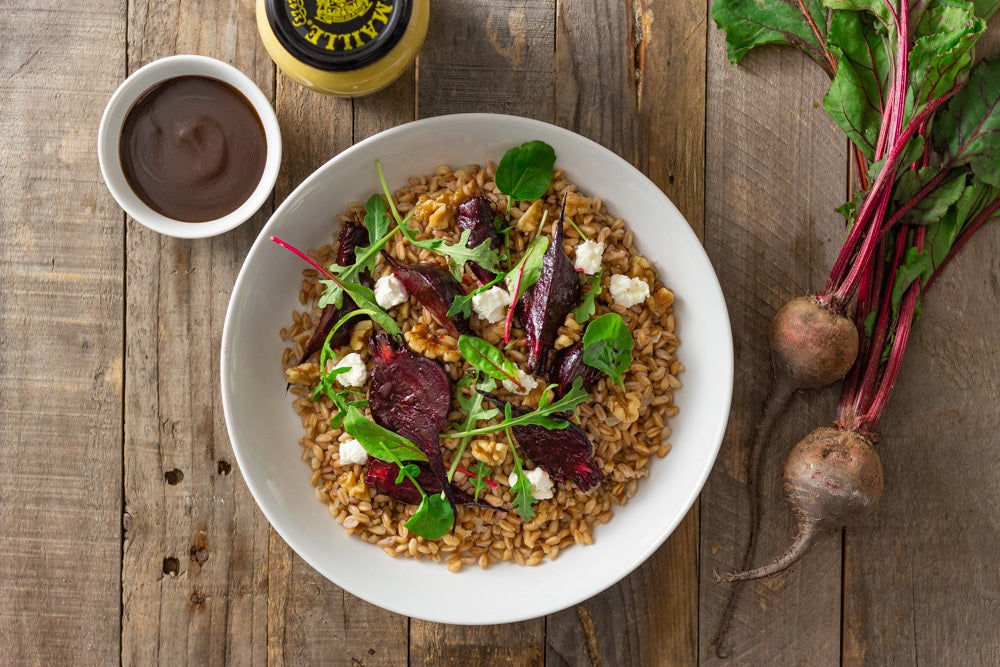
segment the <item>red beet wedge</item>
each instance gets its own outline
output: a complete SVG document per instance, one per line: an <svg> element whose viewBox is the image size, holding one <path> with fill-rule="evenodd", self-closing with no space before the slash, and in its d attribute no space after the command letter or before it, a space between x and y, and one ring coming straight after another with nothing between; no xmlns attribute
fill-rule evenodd
<svg viewBox="0 0 1000 667"><path fill-rule="evenodd" d="M570 422L564 429L550 429L536 425L524 425L511 427L513 434L524 453L537 465L545 469L552 478L560 482L569 481L577 485L581 490L586 491L603 481L604 476L593 457L593 447L585 432ZM504 411L508 402L491 394L483 393ZM525 411L511 404L512 415L516 416L525 415Z"/></svg>
<svg viewBox="0 0 1000 667"><path fill-rule="evenodd" d="M491 240L491 248L498 249L501 240L494 223L495 213L492 202L489 198L480 195L469 199L461 203L458 208L457 225L462 230L472 230L465 246L471 249L477 247L487 240ZM473 274L483 285L496 278L495 274L474 262L470 262L468 265Z"/></svg>
<svg viewBox="0 0 1000 667"><path fill-rule="evenodd" d="M413 505L419 505L422 500L421 494L408 478L402 479L400 483L396 485L396 480L399 475L399 468L395 463L387 462L377 459L371 459L365 474L365 483L375 488L377 492L385 495L397 501ZM429 495L440 493L443 489L441 483L428 466L422 463L416 463L420 471L417 477L417 481L425 493ZM455 500L458 504L478 504L473 497L458 489L453 489Z"/></svg>
<svg viewBox="0 0 1000 667"><path fill-rule="evenodd" d="M535 375L543 375L547 354L554 344L559 328L580 299L580 285L574 265L566 255L563 248L565 201L558 220L555 224L550 245L544 256L539 279L532 289L525 293L519 304L518 316L526 333L529 345L528 366Z"/></svg>
<svg viewBox="0 0 1000 667"><path fill-rule="evenodd" d="M441 366L433 361L412 353L400 338L381 333L372 338L369 347L376 364L371 376L368 398L374 422L411 440L427 455L430 469L453 506L459 502L456 491L448 482L439 443L439 435L446 422L451 408L452 396L451 380Z"/></svg>
<svg viewBox="0 0 1000 667"><path fill-rule="evenodd" d="M399 262L383 250L381 255L392 268L394 274L412 295L454 336L462 334L471 334L468 318L461 316L448 317L447 313L455 297L463 294L460 285L448 271L438 266L427 264L418 264L410 265Z"/></svg>
<svg viewBox="0 0 1000 667"><path fill-rule="evenodd" d="M557 398L562 397L570 388L574 380L578 377L582 378L584 389L590 390L600 379L601 371L583 363L583 341L578 341L570 346L554 352L551 357L549 366L548 379L550 383L557 385L555 392Z"/></svg>

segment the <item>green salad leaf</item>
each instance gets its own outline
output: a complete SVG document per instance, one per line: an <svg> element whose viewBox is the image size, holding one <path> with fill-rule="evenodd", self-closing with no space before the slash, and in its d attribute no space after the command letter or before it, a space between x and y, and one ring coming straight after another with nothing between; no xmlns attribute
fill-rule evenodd
<svg viewBox="0 0 1000 667"><path fill-rule="evenodd" d="M343 422L344 430L358 441L368 454L381 460L395 463L402 468L401 461L427 461L427 457L416 444L396 433L379 425L365 417L356 407L350 407Z"/></svg>
<svg viewBox="0 0 1000 667"><path fill-rule="evenodd" d="M474 262L494 273L500 272L501 253L493 249L491 239L487 238L480 244L471 249L466 247L473 230L467 229L463 231L458 242L453 244L442 238L435 238L423 240L417 239L416 233L406 225L402 225L400 229L411 245L428 250L445 257L450 271L457 281L461 282L465 264L469 262Z"/></svg>
<svg viewBox="0 0 1000 667"><path fill-rule="evenodd" d="M521 459L518 454L513 436L508 427L506 431L509 447L514 463L515 484L510 488L513 495L512 506L523 521L530 521L535 515L534 506L538 501L531 493L531 484L524 472Z"/></svg>
<svg viewBox="0 0 1000 667"><path fill-rule="evenodd" d="M554 176L555 150L543 141L534 140L509 149L502 157L495 172L495 183L501 192L518 201L531 201L544 195Z"/></svg>
<svg viewBox="0 0 1000 667"><path fill-rule="evenodd" d="M588 283L582 296L581 302L572 312L577 323L584 324L593 316L596 311L596 297L602 293L602 280L603 270L602 270L588 278Z"/></svg>
<svg viewBox="0 0 1000 667"><path fill-rule="evenodd" d="M419 536L432 540L438 539L445 535L455 522L454 510L442 492L441 494L424 495L416 511L404 524L408 530Z"/></svg>
<svg viewBox="0 0 1000 667"><path fill-rule="evenodd" d="M632 335L621 316L616 313L607 313L592 321L584 331L582 359L584 363L605 373L617 384L623 384L622 376L631 364L634 341Z"/></svg>
<svg viewBox="0 0 1000 667"><path fill-rule="evenodd" d="M475 368L490 377L500 381L509 380L520 386L517 366L510 360L497 348L485 340L476 336L460 335L458 342L458 348L463 357Z"/></svg>

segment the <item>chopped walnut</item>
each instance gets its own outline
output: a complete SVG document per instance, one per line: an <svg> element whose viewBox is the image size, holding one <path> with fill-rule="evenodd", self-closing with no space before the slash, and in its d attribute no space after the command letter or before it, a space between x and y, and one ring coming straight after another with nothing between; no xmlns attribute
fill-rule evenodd
<svg viewBox="0 0 1000 667"><path fill-rule="evenodd" d="M450 227L453 214L451 207L446 205L441 205L428 217L428 227L432 229L446 229Z"/></svg>
<svg viewBox="0 0 1000 667"><path fill-rule="evenodd" d="M633 423L638 419L641 401L637 395L629 394L622 398L612 397L609 400L612 414L621 421L623 426L627 426Z"/></svg>
<svg viewBox="0 0 1000 667"><path fill-rule="evenodd" d="M535 233L541 220L542 208L542 200L540 199L532 203L530 207L518 218L516 225L518 230L527 233Z"/></svg>
<svg viewBox="0 0 1000 667"><path fill-rule="evenodd" d="M368 488L364 480L358 477L353 470L341 474L338 480L341 486L353 497L363 500L369 500Z"/></svg>
<svg viewBox="0 0 1000 667"><path fill-rule="evenodd" d="M506 458L508 449L508 444L503 441L496 441L488 439L477 439L472 441L471 453L474 458L488 465L497 466L503 463Z"/></svg>
<svg viewBox="0 0 1000 667"><path fill-rule="evenodd" d="M285 370L286 380L287 384L312 386L318 382L319 366L316 362L308 362Z"/></svg>
<svg viewBox="0 0 1000 667"><path fill-rule="evenodd" d="M373 322L367 319L358 323L353 330L350 339L349 345L352 350L357 351L364 349L367 345L370 338L373 332Z"/></svg>
<svg viewBox="0 0 1000 667"><path fill-rule="evenodd" d="M566 203L565 214L570 217L591 212L592 208L592 203L590 199L575 192L571 192L566 195Z"/></svg>
<svg viewBox="0 0 1000 667"><path fill-rule="evenodd" d="M554 343L554 349L559 350L570 346L575 342L572 338L564 334L560 334L557 338Z"/></svg>
<svg viewBox="0 0 1000 667"><path fill-rule="evenodd" d="M674 295L672 291L665 287L661 287L653 293L651 297L651 302L652 310L657 313L662 313L674 303Z"/></svg>
<svg viewBox="0 0 1000 667"><path fill-rule="evenodd" d="M457 348L457 342L455 338L440 329L433 329L427 323L419 322L403 334L412 351L430 359L440 359L446 362L455 362L462 358Z"/></svg>

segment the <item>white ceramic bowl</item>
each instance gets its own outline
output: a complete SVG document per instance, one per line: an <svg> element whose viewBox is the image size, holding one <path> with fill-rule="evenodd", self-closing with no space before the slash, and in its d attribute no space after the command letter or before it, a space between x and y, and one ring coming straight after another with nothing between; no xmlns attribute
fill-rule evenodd
<svg viewBox="0 0 1000 667"><path fill-rule="evenodd" d="M235 68L219 60L199 55L176 55L152 62L136 71L123 82L112 96L103 114L98 133L98 154L102 175L110 191L121 207L138 222L159 233L182 238L205 238L226 232L245 222L267 201L277 177L281 155L281 136L276 116L268 99L251 79ZM159 82L176 77L192 75L213 78L228 84L243 94L252 105L264 128L267 151L265 166L259 183L249 198L238 208L226 216L210 221L195 223L180 221L165 216L151 208L134 193L124 176L119 153L119 140L124 120L133 103L146 91Z"/></svg>
<svg viewBox="0 0 1000 667"><path fill-rule="evenodd" d="M726 427L732 390L733 352L728 314L717 278L697 238L669 199L639 171L600 145L561 128L524 118L486 114L469 114L428 118L385 131L344 151L306 179L274 213L250 251L234 287L224 327L221 352L221 379L225 416L236 458L254 498L279 534L306 561L333 582L357 596L395 612L432 621L460 624L508 623L554 612L597 594L631 572L663 543L691 507L711 470ZM405 186L407 176L432 173L437 165L461 166L498 160L506 149L535 138L554 146L558 165L583 192L601 196L610 212L629 221L642 253L656 264L663 282L673 290L684 385L675 395L681 413L670 420L672 450L664 459L653 461L650 478L641 481L637 494L605 525L596 527L593 545L575 546L560 553L557 559L531 568L508 563L450 573L443 564L386 556L379 548L347 536L315 496L297 442L303 431L286 395L281 362L283 345L278 333L298 306L302 261L268 240L274 234L305 250L331 241L333 214L379 190L373 161L381 160L390 189ZM487 592L488 601L480 605L468 591Z"/></svg>

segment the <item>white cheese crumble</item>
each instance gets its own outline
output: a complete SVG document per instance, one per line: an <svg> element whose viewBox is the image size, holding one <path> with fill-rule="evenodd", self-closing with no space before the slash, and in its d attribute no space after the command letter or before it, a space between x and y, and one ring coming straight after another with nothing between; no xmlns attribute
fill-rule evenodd
<svg viewBox="0 0 1000 667"><path fill-rule="evenodd" d="M543 468L536 468L524 471L526 477L530 483L530 492L533 497L538 500L549 499L553 497L553 483L548 473ZM517 481L517 475L512 472L509 477L508 481L510 486L513 487Z"/></svg>
<svg viewBox="0 0 1000 667"><path fill-rule="evenodd" d="M588 275L593 275L600 271L605 244L591 240L587 240L577 246L575 253L575 268L583 272Z"/></svg>
<svg viewBox="0 0 1000 667"><path fill-rule="evenodd" d="M505 389L510 392L519 395L525 395L529 393L538 386L538 382L534 376L524 372L520 369L517 369L517 379L521 386L520 387L511 380L507 379L503 380L502 384Z"/></svg>
<svg viewBox="0 0 1000 667"><path fill-rule="evenodd" d="M359 464L363 465L367 463L368 455L366 451L357 439L352 438L340 443L339 451L341 464Z"/></svg>
<svg viewBox="0 0 1000 667"><path fill-rule="evenodd" d="M626 275L620 274L611 275L609 286L609 291L615 303L627 308L643 302L649 297L650 293L648 284L644 281L638 278L631 278Z"/></svg>
<svg viewBox="0 0 1000 667"><path fill-rule="evenodd" d="M403 303L408 299L408 294L406 289L400 280L395 275L392 274L379 278L374 287L374 292L376 303L382 308L387 310Z"/></svg>
<svg viewBox="0 0 1000 667"><path fill-rule="evenodd" d="M497 322L505 317L507 308L511 302L510 294L500 286L495 286L472 297L472 306L477 315L484 320L492 324Z"/></svg>
<svg viewBox="0 0 1000 667"><path fill-rule="evenodd" d="M341 373L336 376L337 381L344 387L358 387L363 385L367 381L368 375L368 370L360 354L352 352L343 357L334 367L334 369L346 367L350 369L347 372Z"/></svg>

